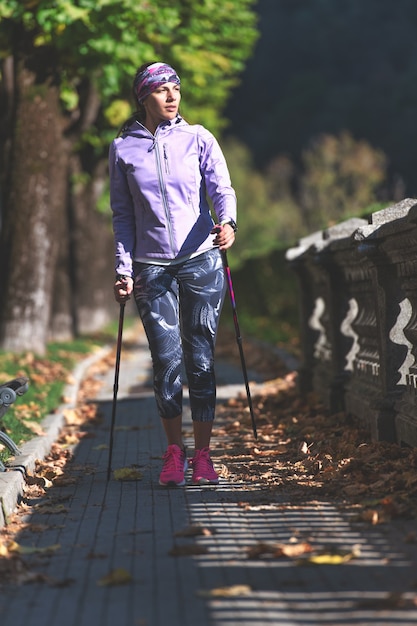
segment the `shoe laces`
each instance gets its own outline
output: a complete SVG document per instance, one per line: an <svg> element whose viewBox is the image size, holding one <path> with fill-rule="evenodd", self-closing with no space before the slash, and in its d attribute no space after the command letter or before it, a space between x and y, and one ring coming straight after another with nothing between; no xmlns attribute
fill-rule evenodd
<svg viewBox="0 0 417 626"><path fill-rule="evenodd" d="M196 451L193 461L193 466L198 465L200 472L204 469L213 469L213 464L210 457L210 452L208 447L207 447L200 450Z"/></svg>
<svg viewBox="0 0 417 626"><path fill-rule="evenodd" d="M175 471L181 470L183 469L185 453L183 450L174 444L167 447L167 450L163 456L164 464L164 470Z"/></svg>

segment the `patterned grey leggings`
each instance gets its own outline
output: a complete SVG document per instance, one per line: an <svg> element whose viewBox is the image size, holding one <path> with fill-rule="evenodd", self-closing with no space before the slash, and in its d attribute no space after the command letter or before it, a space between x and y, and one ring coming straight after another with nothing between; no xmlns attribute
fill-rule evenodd
<svg viewBox="0 0 417 626"><path fill-rule="evenodd" d="M215 412L216 386L214 367L214 351L217 329L225 292L225 283L220 251L216 248L182 263L168 266L146 264L135 262L134 267L135 280L134 293L135 301L147 336L153 364L154 390L159 413L162 418L168 419L176 417L182 413L182 393L181 364L183 358L188 382L192 419L198 421L213 421Z"/></svg>

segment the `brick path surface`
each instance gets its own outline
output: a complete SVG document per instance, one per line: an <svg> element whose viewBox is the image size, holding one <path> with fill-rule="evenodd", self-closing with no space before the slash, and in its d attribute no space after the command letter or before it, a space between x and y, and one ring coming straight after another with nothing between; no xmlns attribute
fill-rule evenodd
<svg viewBox="0 0 417 626"><path fill-rule="evenodd" d="M113 459L113 469L135 465L142 474L141 481L106 481L109 430L113 390L113 370L103 376L103 384L97 396L90 399L97 403L103 418L90 437L83 438L74 451L71 472L78 478L73 484L50 488L54 509L36 508L29 522L48 526L42 533L24 532L16 540L24 546L45 547L60 544L52 555L35 554L28 558L32 570L42 573L44 580L26 585L0 585L0 626L276 626L415 625L417 621L417 545L403 540L414 527L411 521L374 527L359 525L332 502L292 503L278 493L272 500L262 496L263 482L247 485L222 478L219 487L160 488L158 481L165 444L150 384L150 363L146 345L141 338L122 352ZM359 557L341 565L308 565L289 558L247 559L247 548L261 542L289 543L294 536L307 538L313 544L349 551L360 549ZM220 364L218 368L219 399L227 398L242 390L241 374ZM106 586L99 584L106 575L120 568L132 577L125 584ZM193 526L205 527L207 534L199 536L181 536L181 532ZM213 457L221 452L221 441L213 440ZM190 431L190 415L185 409L185 430Z"/></svg>

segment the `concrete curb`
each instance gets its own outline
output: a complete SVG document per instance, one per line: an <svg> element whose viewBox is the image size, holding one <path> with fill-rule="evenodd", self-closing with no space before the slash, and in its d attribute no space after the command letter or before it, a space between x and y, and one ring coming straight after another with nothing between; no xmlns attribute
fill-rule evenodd
<svg viewBox="0 0 417 626"><path fill-rule="evenodd" d="M65 387L63 393L66 402L60 405L55 413L47 415L41 423L44 435L36 437L19 447L21 454L8 464L8 471L0 473L0 528L7 525L9 516L13 513L23 495L23 489L25 482L25 473L33 470L37 461L45 458L50 451L53 444L57 439L65 421L65 411L75 408L80 385L88 369L110 352L111 347L104 347L77 364L72 373L73 382Z"/></svg>

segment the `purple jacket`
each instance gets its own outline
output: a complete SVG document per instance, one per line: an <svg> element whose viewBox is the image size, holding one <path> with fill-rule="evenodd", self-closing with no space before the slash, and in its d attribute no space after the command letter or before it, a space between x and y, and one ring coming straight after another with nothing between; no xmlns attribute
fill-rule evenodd
<svg viewBox="0 0 417 626"><path fill-rule="evenodd" d="M211 199L218 222L230 219L236 220L236 196L231 184L228 169L222 152L217 141L210 132L200 125L190 125L179 116L175 120L161 123L153 136L140 122L135 122L118 138L112 142L109 153L110 193L116 249L116 272L123 275L132 275L132 260L137 259L173 259L212 248L214 236L209 234L214 225L207 197Z"/></svg>

